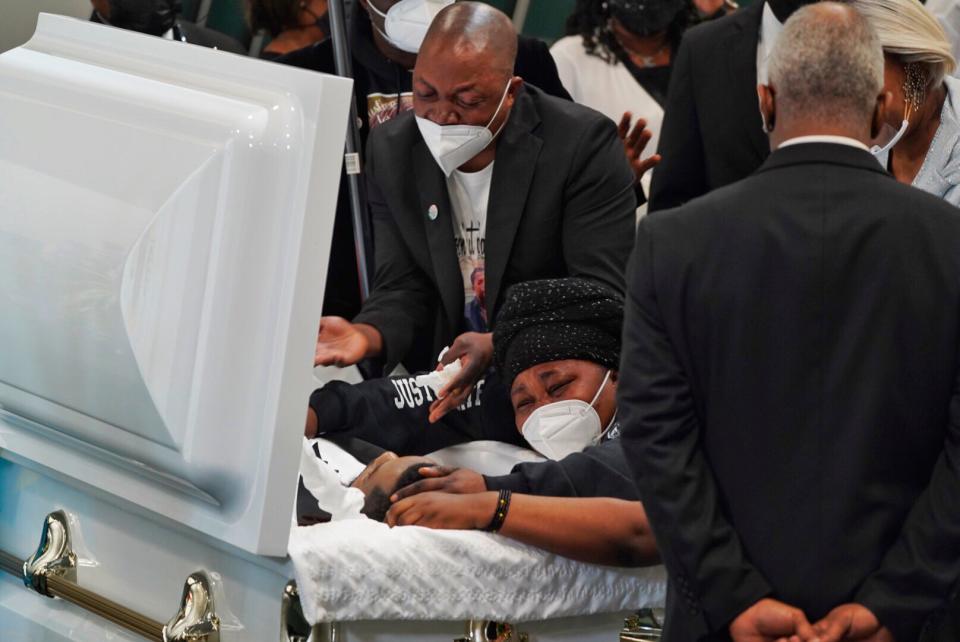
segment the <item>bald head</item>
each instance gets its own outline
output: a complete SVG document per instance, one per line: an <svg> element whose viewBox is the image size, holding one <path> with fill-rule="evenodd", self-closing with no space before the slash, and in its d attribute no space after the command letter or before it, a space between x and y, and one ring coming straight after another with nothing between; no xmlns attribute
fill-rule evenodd
<svg viewBox="0 0 960 642"><path fill-rule="evenodd" d="M500 11L485 3L469 1L464 1L450 5L437 14L426 35L419 53L419 58L441 56L458 59L471 64L481 66L498 73L511 74L514 68L517 50L517 34L510 19Z"/></svg>
<svg viewBox="0 0 960 642"><path fill-rule="evenodd" d="M870 122L883 86L883 55L877 36L865 18L850 5L833 2L822 2L804 7L795 12L787 22L770 56L769 67L770 84L775 92L779 120L803 118L832 123L840 121L853 127L863 127Z"/></svg>

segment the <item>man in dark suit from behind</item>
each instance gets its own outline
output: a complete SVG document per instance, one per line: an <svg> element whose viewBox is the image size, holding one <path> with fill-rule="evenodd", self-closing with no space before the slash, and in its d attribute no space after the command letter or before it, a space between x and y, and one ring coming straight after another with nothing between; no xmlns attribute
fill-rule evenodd
<svg viewBox="0 0 960 642"><path fill-rule="evenodd" d="M248 54L241 44L232 38L214 30L191 23L178 17L181 5L180 0L91 0L94 10L91 21L174 40L244 55Z"/></svg>
<svg viewBox="0 0 960 642"><path fill-rule="evenodd" d="M761 86L761 107L774 151L754 176L642 221L628 276L628 297L619 396L624 449L671 578L665 642L700 640L774 641L781 639L915 642L930 614L945 606L960 571L960 214L945 202L892 180L865 147L878 132L890 95L883 92L883 59L878 41L862 17L847 5L826 2L801 9L788 21L771 56L769 86Z"/></svg>
<svg viewBox="0 0 960 642"><path fill-rule="evenodd" d="M796 9L815 0L755 0L750 5L722 18L709 21L686 32L677 55L669 87L664 119L657 152L663 157L653 174L649 200L649 211L674 207L703 194L746 177L759 167L769 154L768 142L762 130L757 101L756 86L766 81L767 60L784 23Z"/></svg>
<svg viewBox="0 0 960 642"><path fill-rule="evenodd" d="M531 279L571 276L591 278L622 293L624 271L633 236L636 201L633 173L613 122L591 109L548 95L513 74L518 38L508 17L486 4L460 1L442 10L433 21L419 52L413 74L413 108L371 131L367 153L369 201L373 219L377 267L372 294L352 323L340 318L323 318L317 349L317 363L344 365L369 357L383 357L389 368L401 360L410 371L434 368L439 350L452 345L444 360L463 359L463 370L431 414L431 421L464 401L474 381L488 368L493 354L489 328L469 327L467 310L476 297L470 275L483 266L485 319L494 319L507 287Z"/></svg>

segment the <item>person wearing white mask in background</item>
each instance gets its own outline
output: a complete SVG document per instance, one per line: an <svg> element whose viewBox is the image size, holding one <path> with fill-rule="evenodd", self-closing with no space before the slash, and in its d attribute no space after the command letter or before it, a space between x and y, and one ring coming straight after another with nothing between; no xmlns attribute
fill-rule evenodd
<svg viewBox="0 0 960 642"><path fill-rule="evenodd" d="M941 26L933 15L916 0L856 0L852 3L867 20L877 34L884 51L885 90L893 95L883 133L872 149L879 160L899 182L911 185L960 206L960 189L956 186L960 180L960 81L950 76L956 67L950 44Z"/></svg>
<svg viewBox="0 0 960 642"><path fill-rule="evenodd" d="M596 502L573 500L583 510L605 505L624 524L634 524L638 532L645 532L646 519L619 443L616 398L624 304L622 295L589 279L565 278L529 281L512 286L499 313L493 339L497 371L510 390L511 408L502 414L483 393L471 406L450 413L434 427L423 426L430 393L400 394L415 382L394 378L368 381L355 385L334 381L312 395L306 434L360 447L358 440L405 455L424 455L452 444L463 415L480 414L486 430L476 438L526 444L540 453L543 459L516 465L508 475L485 476L469 468L426 465L419 469L421 479L397 490L390 498L396 504L391 523L473 528L478 514L488 519L491 501L505 494L557 498L598 498ZM526 511L526 499L514 505L509 512ZM570 507L562 501L551 503L556 511Z"/></svg>
<svg viewBox="0 0 960 642"><path fill-rule="evenodd" d="M388 372L401 361L409 371L434 369L438 355L445 346L444 365L460 359L462 370L439 394L429 416L433 422L468 398L476 381L489 369L493 350L489 327L475 327L467 310L475 297L470 275L483 266L486 319L494 319L509 285L530 279L572 276L589 278L622 292L625 264L632 245L636 202L633 173L614 123L596 111L546 94L513 74L517 39L511 20L495 8L479 2L460 2L444 8L433 21L421 48L413 74L414 112L403 114L372 132L367 149L367 179L376 245L376 272L372 294L352 322L340 317L323 317L315 356L318 365L349 365L368 357L384 360Z"/></svg>
<svg viewBox="0 0 960 642"><path fill-rule="evenodd" d="M362 150L371 131L413 107L412 72L423 37L436 14L455 0L357 0L347 27ZM324 314L352 318L360 309L359 283L350 208L346 183L342 181L338 204L324 303ZM561 83L547 45L539 39L517 35L517 54L514 74L551 95L567 99L571 98ZM275 62L331 74L337 74L332 38L327 39L276 58Z"/></svg>

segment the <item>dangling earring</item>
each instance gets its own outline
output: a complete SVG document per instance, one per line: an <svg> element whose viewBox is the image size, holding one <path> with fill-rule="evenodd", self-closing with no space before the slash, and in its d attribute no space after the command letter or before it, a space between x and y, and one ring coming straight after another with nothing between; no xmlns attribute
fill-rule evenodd
<svg viewBox="0 0 960 642"><path fill-rule="evenodd" d="M913 62L905 65L905 77L902 88L906 105L906 115L905 119L909 120L909 116L913 111L918 111L925 99L926 89L926 75L922 66L920 63Z"/></svg>

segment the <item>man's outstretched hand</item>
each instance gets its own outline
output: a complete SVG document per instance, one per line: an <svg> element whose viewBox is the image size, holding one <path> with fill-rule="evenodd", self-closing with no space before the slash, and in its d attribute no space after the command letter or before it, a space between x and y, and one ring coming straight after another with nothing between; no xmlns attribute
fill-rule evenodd
<svg viewBox="0 0 960 642"><path fill-rule="evenodd" d="M382 341L378 331L371 326L360 324L354 324L341 317L329 316L322 318L315 352L315 366L334 366L343 367L355 364L367 357L376 355L380 353Z"/></svg>
<svg viewBox="0 0 960 642"><path fill-rule="evenodd" d="M734 642L824 642L810 623L802 611L785 603L769 598L764 598L754 604L738 616L729 626L729 632Z"/></svg>

